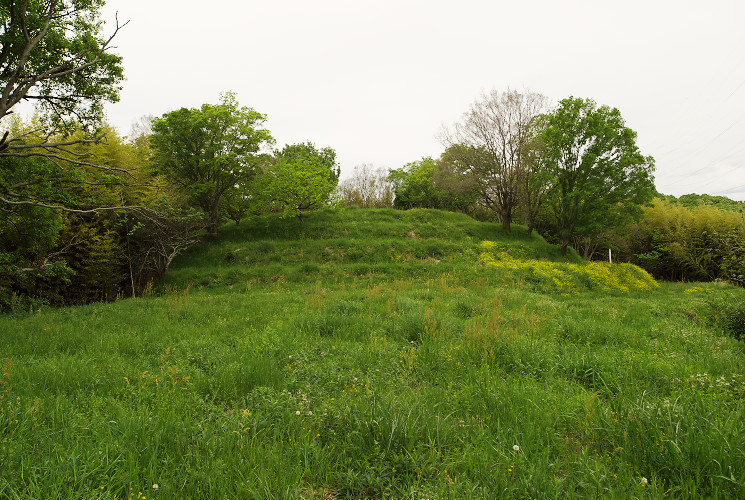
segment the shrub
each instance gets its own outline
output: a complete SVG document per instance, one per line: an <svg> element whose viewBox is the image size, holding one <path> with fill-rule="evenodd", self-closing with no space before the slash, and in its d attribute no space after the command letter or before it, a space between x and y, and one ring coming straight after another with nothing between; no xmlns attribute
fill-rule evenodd
<svg viewBox="0 0 745 500"><path fill-rule="evenodd" d="M583 290L595 290L624 292L650 290L658 286L654 279L639 267L629 264L613 264L598 262L575 263L550 261L516 257L514 249L505 249L491 241L485 241L480 244L479 262L486 267L507 269L519 274L524 274L527 280L535 284L539 289L573 296Z"/></svg>
<svg viewBox="0 0 745 500"><path fill-rule="evenodd" d="M745 302L735 303L723 307L719 314L720 316L720 325L725 333L739 340L745 340Z"/></svg>

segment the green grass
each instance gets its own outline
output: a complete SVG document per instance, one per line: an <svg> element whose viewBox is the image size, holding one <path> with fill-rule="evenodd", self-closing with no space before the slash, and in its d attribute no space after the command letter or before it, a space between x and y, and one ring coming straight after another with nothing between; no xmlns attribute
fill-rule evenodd
<svg viewBox="0 0 745 500"><path fill-rule="evenodd" d="M194 248L175 263L163 286L148 297L74 308L44 309L0 318L0 498L597 498L745 498L745 344L729 334L727 312L745 303L745 291L724 285L661 283L657 289L605 290L590 279L575 279L570 292L554 283L551 269L569 273L582 263L574 254L564 259L553 247L519 227L507 236L497 226L438 211L351 210L311 213L305 223L268 217L224 227L220 240ZM499 242L494 262L521 261L515 267L485 263L482 241ZM544 274L530 270L530 260L543 261Z"/></svg>

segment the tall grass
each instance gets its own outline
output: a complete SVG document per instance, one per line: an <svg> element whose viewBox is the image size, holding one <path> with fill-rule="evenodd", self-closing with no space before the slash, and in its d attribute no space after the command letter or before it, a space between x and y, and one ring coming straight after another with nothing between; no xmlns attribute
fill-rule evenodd
<svg viewBox="0 0 745 500"><path fill-rule="evenodd" d="M492 241L511 252L561 269L582 264L575 256L564 259L542 240L519 230L508 237L496 226L437 211L350 210L319 212L300 222L266 218L225 228L223 240L194 249L177 264L162 290L150 297L64 309L41 309L0 318L0 498L588 498L745 498L744 344L729 334L721 312L745 296L742 290L719 284L661 284L655 289L620 290L578 284L572 293L562 293L536 278L531 269L512 269L484 264L482 241Z"/></svg>

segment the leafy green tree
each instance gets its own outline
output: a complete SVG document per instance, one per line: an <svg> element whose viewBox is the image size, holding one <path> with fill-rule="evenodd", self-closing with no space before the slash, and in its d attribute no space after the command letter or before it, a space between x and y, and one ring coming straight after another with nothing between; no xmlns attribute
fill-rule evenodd
<svg viewBox="0 0 745 500"><path fill-rule="evenodd" d="M605 228L621 226L626 221L638 220L642 215L642 204L650 202L654 194L653 173L654 165L652 157L643 157L636 144L636 133L626 126L618 109L605 106L598 107L593 100L570 97L561 101L559 107L547 117L546 128L542 135L545 151L545 160L552 176L552 186L549 196L562 253L566 253L567 247L576 235L595 236Z"/></svg>
<svg viewBox="0 0 745 500"><path fill-rule="evenodd" d="M29 196L39 195L53 203L66 206L66 211L33 205L19 205L0 212L0 310L16 307L21 303L79 304L91 301L112 299L121 293L136 295L161 276L174 257L195 241L195 232L205 226L191 217L180 194L168 189L163 179L154 177L151 170L143 168L143 154L134 143L125 143L113 129L105 127L101 130L107 134L107 141L91 145L73 144L67 148L70 155L86 154L95 159L97 166L58 170L50 160L41 156L0 158L0 185L7 183L19 184L29 177L39 177L54 172L53 181L31 183L23 188L30 190ZM123 206L137 207L126 211L108 210L89 210L84 207ZM127 176L118 176L109 172L127 171Z"/></svg>
<svg viewBox="0 0 745 500"><path fill-rule="evenodd" d="M225 193L245 189L260 170L261 163L268 157L260 151L275 142L267 129L261 128L267 117L248 107L239 107L235 95L229 92L221 96L220 103L215 105L205 104L199 109L182 108L166 114L153 122L151 140L153 151L151 159L157 171L176 183L187 193L191 204L201 209L205 216L209 236L216 238L221 217L221 202Z"/></svg>
<svg viewBox="0 0 745 500"><path fill-rule="evenodd" d="M2 96L0 100L0 119L9 114L12 108L22 100L34 100L50 121L56 125L92 124L99 122L103 115L103 100L114 101L118 100L119 84L123 76L120 56L110 53L111 43L120 28L118 21L113 33L107 39L101 36L100 10L104 3L102 0L7 0L0 10L0 80L2 84Z"/></svg>
<svg viewBox="0 0 745 500"><path fill-rule="evenodd" d="M71 180L63 171L65 163L68 169L99 167L100 172L108 174L110 170L93 163L86 154L69 154L70 145L100 143L104 134L96 133L101 122L104 101L117 101L123 75L121 57L110 52L112 40L120 28L118 22L110 37L101 36L100 9L104 2L100 0L8 0L0 9L0 117L6 130L0 141L0 157L20 158L41 157L51 160L50 167L33 171L21 182L5 182L0 189L0 207L7 209L23 206L53 207L63 210L99 210L103 207L67 205L63 195ZM7 119L17 104L25 100L34 102L40 114L35 129L25 130L10 126ZM86 129L86 134L68 137L72 131Z"/></svg>
<svg viewBox="0 0 745 500"><path fill-rule="evenodd" d="M710 205L721 209L735 211L740 211L745 210L745 202L732 200L723 196L713 196L705 194L687 194L677 198L677 202L688 208L694 208L699 205Z"/></svg>
<svg viewBox="0 0 745 500"><path fill-rule="evenodd" d="M305 143L285 145L282 150L277 150L273 153L276 159L282 159L289 163L293 163L300 158L314 158L321 164L328 168L330 178L333 182L338 183L340 172L340 165L336 158L336 152L332 147L317 148L310 141Z"/></svg>
<svg viewBox="0 0 745 500"><path fill-rule="evenodd" d="M422 208L428 208L466 212L470 212L475 200L473 196L473 184L459 172L455 172L450 167L452 166L447 152L438 160L434 160L430 157L425 157L421 160L406 164L403 168L391 170L388 177L395 187L394 207L399 209Z"/></svg>
<svg viewBox="0 0 745 500"><path fill-rule="evenodd" d="M400 209L423 208L432 208L441 209L444 193L434 185L434 174L436 166L435 161L430 157L425 157L421 160L409 163L400 169L390 170L389 179L395 187L394 207Z"/></svg>
<svg viewBox="0 0 745 500"><path fill-rule="evenodd" d="M530 235L537 226L552 182L551 173L547 167L545 153L545 145L540 135L545 127L545 114L532 122L533 130L530 140L524 146L520 175L518 177L518 200L517 213L521 215Z"/></svg>
<svg viewBox="0 0 745 500"><path fill-rule="evenodd" d="M118 22L110 35L102 35L101 0L6 0L0 6L0 121L0 182L0 232L3 242L0 252L0 295L19 293L23 295L55 294L53 282L65 281L74 272L68 261L73 247L82 248L78 240L68 240L65 230L70 218L62 214L98 214L123 208L117 196L103 196L111 185L122 183L126 172L118 168L100 164L83 146L100 144L106 133L100 129L104 103L117 101L123 74L121 57L111 53L111 43L121 27ZM25 124L13 113L21 101L32 101L36 106L37 114L31 124Z"/></svg>
<svg viewBox="0 0 745 500"><path fill-rule="evenodd" d="M275 151L275 158L256 182L255 187L257 211L278 212L283 217L297 217L304 222L304 212L321 208L327 205L331 194L338 184L338 169L334 171L335 153L330 147L318 150L309 143L285 146L282 151Z"/></svg>

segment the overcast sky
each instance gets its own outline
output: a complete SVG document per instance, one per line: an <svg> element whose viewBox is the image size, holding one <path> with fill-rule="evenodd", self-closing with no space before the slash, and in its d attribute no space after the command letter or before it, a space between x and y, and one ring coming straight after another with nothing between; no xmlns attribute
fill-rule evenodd
<svg viewBox="0 0 745 500"><path fill-rule="evenodd" d="M664 194L708 193L745 201L745 1L741 0L523 0L519 1L433 0L215 0L211 2L188 0L108 0L103 15L110 27L117 11L120 22L130 21L115 39L116 52L123 56L126 76L120 102L107 107L109 120L124 136L141 116L217 102L222 91L235 91L240 103L268 115L267 126L280 146L308 140L321 147L335 148L345 177L360 163L395 169L426 156L438 157L445 149L436 139L443 125L453 125L483 91L512 89L542 92L554 102L569 96L586 97L619 109L628 126L636 131L642 153L656 158L656 187Z"/></svg>

